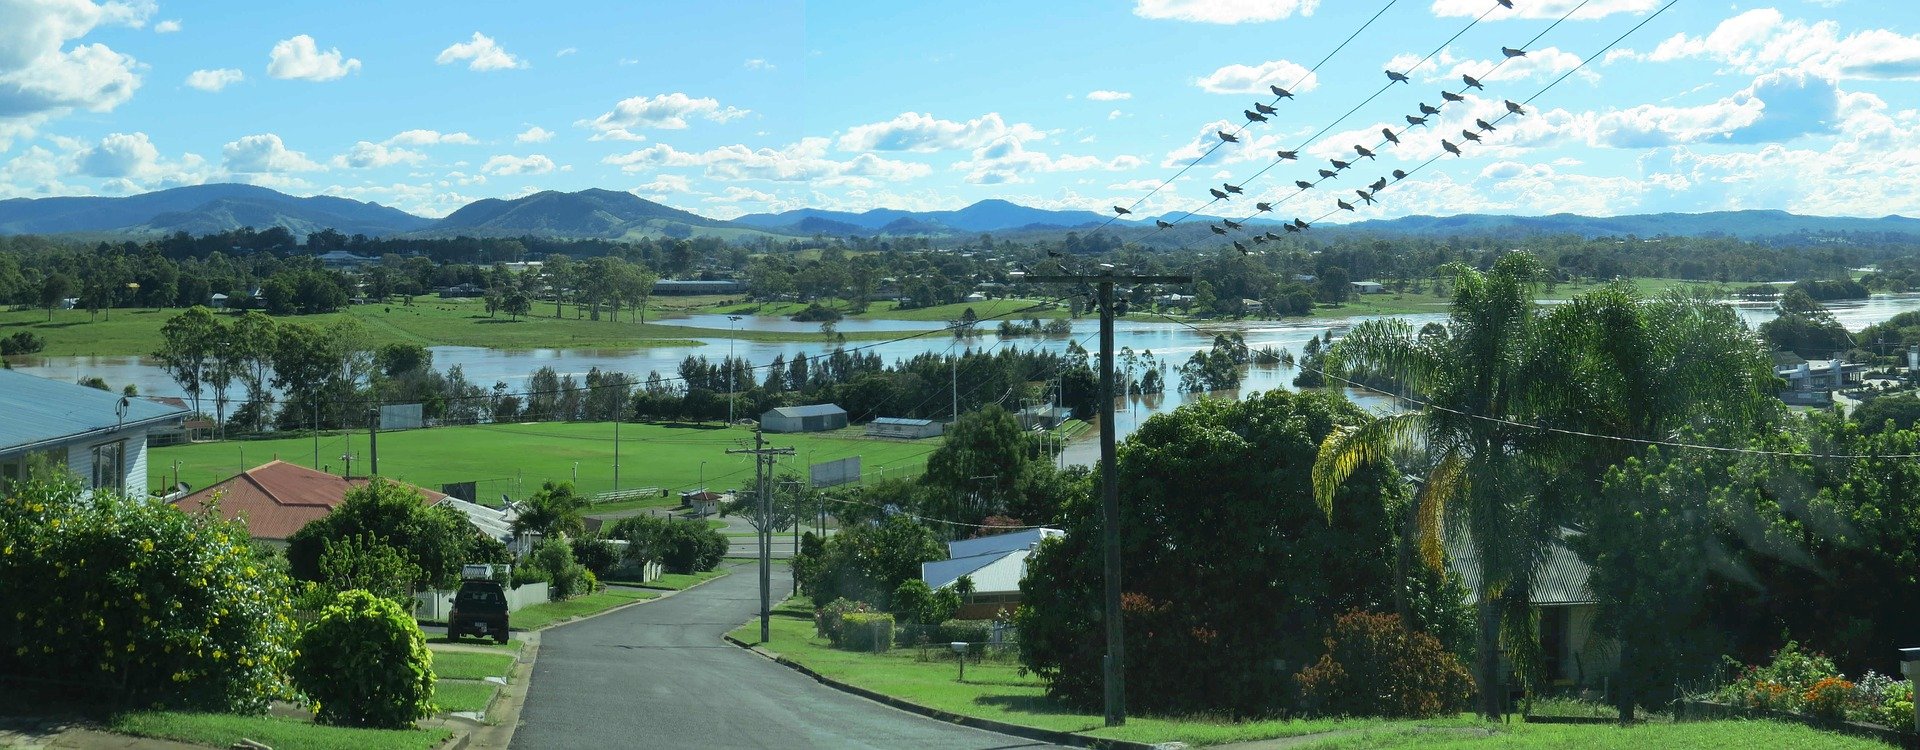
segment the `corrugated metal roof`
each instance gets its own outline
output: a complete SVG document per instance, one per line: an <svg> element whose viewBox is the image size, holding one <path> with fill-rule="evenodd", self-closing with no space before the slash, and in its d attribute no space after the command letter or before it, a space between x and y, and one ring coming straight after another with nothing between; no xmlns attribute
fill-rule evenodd
<svg viewBox="0 0 1920 750"><path fill-rule="evenodd" d="M1029 549L1038 544L1043 538L1063 535L1064 531L1048 528L1037 528L1018 531L971 539L947 542L949 558L963 558L1022 549Z"/></svg>
<svg viewBox="0 0 1920 750"><path fill-rule="evenodd" d="M116 412L122 400L122 395L85 386L42 378L15 371L0 369L0 453L39 448L71 437L114 431L125 426L171 419L184 419L189 413L185 410L137 397L127 398L124 418Z"/></svg>
<svg viewBox="0 0 1920 750"><path fill-rule="evenodd" d="M1578 556L1561 541L1557 540L1549 544L1546 558L1535 572L1531 595L1532 604L1544 606L1594 603L1598 601L1589 586L1590 569ZM1459 575L1470 594L1477 597L1481 580L1477 558L1473 551L1473 544L1462 535L1449 534L1446 544L1450 567ZM1563 534L1573 533L1563 529Z"/></svg>
<svg viewBox="0 0 1920 750"><path fill-rule="evenodd" d="M847 412L842 408L833 404L817 404L813 405L781 407L770 410L767 414L776 415L786 418L798 418L837 415L843 415Z"/></svg>
<svg viewBox="0 0 1920 750"><path fill-rule="evenodd" d="M936 423L933 420L904 418L882 417L872 420L871 424L901 426L928 426Z"/></svg>
<svg viewBox="0 0 1920 750"><path fill-rule="evenodd" d="M936 589L951 585L963 575L971 578L976 593L999 594L1019 592L1019 581L1024 577L1026 562L1032 553L1026 548L952 560L924 563L922 577L929 587Z"/></svg>

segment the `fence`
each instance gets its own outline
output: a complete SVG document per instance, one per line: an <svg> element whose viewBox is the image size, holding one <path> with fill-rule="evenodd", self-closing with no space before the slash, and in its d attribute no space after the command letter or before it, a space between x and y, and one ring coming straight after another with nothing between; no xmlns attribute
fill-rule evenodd
<svg viewBox="0 0 1920 750"><path fill-rule="evenodd" d="M430 590L417 593L415 597L417 604L415 611L416 619L444 622L450 613L455 593L453 590ZM527 606L546 602L550 599L549 584L544 581L505 589L509 612L517 611Z"/></svg>

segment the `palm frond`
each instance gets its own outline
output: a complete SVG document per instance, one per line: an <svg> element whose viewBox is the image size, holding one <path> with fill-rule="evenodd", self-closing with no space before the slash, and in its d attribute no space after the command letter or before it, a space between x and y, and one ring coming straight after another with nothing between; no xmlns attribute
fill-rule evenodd
<svg viewBox="0 0 1920 750"><path fill-rule="evenodd" d="M1458 451L1449 451L1429 473L1417 496L1417 529L1419 550L1424 562L1434 571L1441 571L1445 564L1443 543L1444 521L1448 502L1463 493L1464 467L1465 463Z"/></svg>
<svg viewBox="0 0 1920 750"><path fill-rule="evenodd" d="M1394 451L1410 446L1421 436L1427 417L1422 413L1403 413L1375 419L1356 427L1336 427L1322 442L1312 470L1315 499L1331 521L1333 509L1333 499L1339 488L1356 470L1370 462L1386 459Z"/></svg>

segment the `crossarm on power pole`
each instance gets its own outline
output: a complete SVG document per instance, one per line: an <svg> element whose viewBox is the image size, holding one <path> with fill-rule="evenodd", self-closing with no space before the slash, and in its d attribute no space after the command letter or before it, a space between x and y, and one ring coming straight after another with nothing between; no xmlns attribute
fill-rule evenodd
<svg viewBox="0 0 1920 750"><path fill-rule="evenodd" d="M728 449L727 454L754 454L756 464L756 510L755 523L760 549L761 638L760 643L767 643L770 639L770 568L771 520L772 516L768 480L771 466L779 455L795 455L795 448L772 448L766 446L763 433L755 430L755 447L751 449Z"/></svg>
<svg viewBox="0 0 1920 750"><path fill-rule="evenodd" d="M1102 508L1102 543L1104 554L1104 614L1106 653L1103 663L1105 719L1107 727L1125 724L1124 635L1121 611L1122 585L1119 525L1120 519L1116 470L1116 449L1114 427L1114 284L1184 284L1192 282L1191 276L1126 274L1108 268L1094 274L1021 274L1017 279L1024 282L1092 284L1097 285L1097 305L1100 316L1100 394L1099 398Z"/></svg>

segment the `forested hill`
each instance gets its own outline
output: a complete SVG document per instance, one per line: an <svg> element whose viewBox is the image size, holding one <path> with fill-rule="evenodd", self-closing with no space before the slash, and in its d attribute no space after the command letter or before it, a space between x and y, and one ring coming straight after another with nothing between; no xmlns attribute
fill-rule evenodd
<svg viewBox="0 0 1920 750"><path fill-rule="evenodd" d="M198 235L250 226L262 229L279 225L300 236L329 227L346 234L382 235L421 229L433 221L378 204L330 196L294 197L268 188L238 184L213 184L175 188L126 197L57 197L34 199L19 198L0 201L0 234L121 233L131 235L170 234L179 230Z"/></svg>

